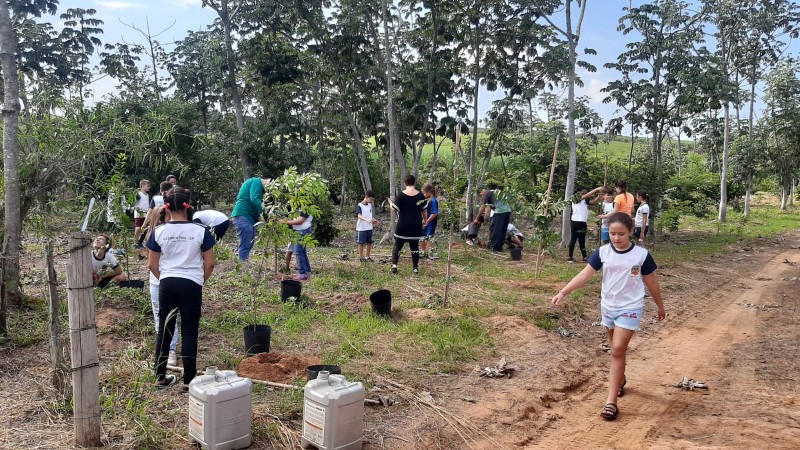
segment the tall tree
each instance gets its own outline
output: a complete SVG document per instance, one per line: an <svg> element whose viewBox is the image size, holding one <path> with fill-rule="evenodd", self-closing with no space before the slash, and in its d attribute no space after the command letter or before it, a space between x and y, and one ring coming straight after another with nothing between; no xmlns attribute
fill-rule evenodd
<svg viewBox="0 0 800 450"><path fill-rule="evenodd" d="M104 33L102 29L103 21L93 17L96 13L96 9L70 8L59 17L63 21L64 27L60 34L64 53L67 58L69 70L78 87L79 100L82 104L84 96L84 87L91 79L91 74L87 66L90 58L96 47L100 47L103 43L95 35Z"/></svg>
<svg viewBox="0 0 800 450"><path fill-rule="evenodd" d="M800 168L800 80L797 75L800 70L800 64L793 60L787 59L779 63L766 79L766 95L768 115L766 119L766 129L770 130L771 135L767 147L767 158L778 181L781 193L781 209L786 209Z"/></svg>
<svg viewBox="0 0 800 450"><path fill-rule="evenodd" d="M774 64L786 47L785 35L795 39L798 35L798 23L800 23L800 7L796 2L789 0L749 0L745 2L748 6L743 14L746 37L740 49L740 56L739 68L749 86L748 105L747 133L750 144L745 147L751 149L761 148L760 143L756 143L755 118L756 88L759 82L763 80L764 66ZM746 218L749 215L753 181L753 172L749 171L744 179L746 193L743 214ZM747 164L746 168L751 169L753 165Z"/></svg>
<svg viewBox="0 0 800 450"><path fill-rule="evenodd" d="M550 17L550 12L540 8L540 12L555 30L563 36L568 47L569 73L567 83L567 129L570 147L569 164L565 192L565 200L571 199L574 191L577 169L577 144L575 108L575 88L578 64L577 51L588 0L574 0L579 9L575 23L572 8L573 0L564 0L565 28L556 25ZM570 209L566 208L562 216L562 245L566 245L570 235Z"/></svg>
<svg viewBox="0 0 800 450"><path fill-rule="evenodd" d="M0 65L3 75L3 148L4 218L3 257L3 281L7 298L19 299L20 242L22 225L20 214L20 195L18 145L18 122L20 110L18 72L16 55L17 49L17 42L11 19L11 12L7 0L0 0ZM0 323L0 333L5 333L7 329L5 323ZM0 311L0 315L5 320L5 311ZM5 298L2 305L5 307Z"/></svg>
<svg viewBox="0 0 800 450"><path fill-rule="evenodd" d="M241 162L244 179L250 178L251 170L247 152L244 143L245 126L244 109L237 78L237 65L238 61L234 50L233 21L240 9L246 2L246 0L234 1L232 6L230 0L202 0L204 5L214 10L218 15L223 28L223 36L225 52L225 58L227 69L227 82L229 93L234 110L237 131L240 139L239 148L239 155Z"/></svg>

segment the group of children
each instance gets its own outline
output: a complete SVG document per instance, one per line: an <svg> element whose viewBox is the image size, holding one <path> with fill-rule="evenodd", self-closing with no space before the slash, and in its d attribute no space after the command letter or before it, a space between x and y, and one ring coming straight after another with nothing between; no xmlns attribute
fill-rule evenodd
<svg viewBox="0 0 800 450"><path fill-rule="evenodd" d="M645 191L639 191L636 196L639 206L634 214L635 205L633 195L628 192L628 183L624 180L618 180L615 184L615 189L604 187L599 187L589 191L580 185L576 190L579 200L572 203L570 224L571 236L568 247L568 263L574 263L574 250L577 242L584 262L588 261L586 247L586 235L588 227L589 207L601 202L602 213L597 216L601 221L600 241L602 245L610 242L609 235L608 218L612 213L621 212L635 218L632 237L640 243L644 243L649 231L648 219L650 215L649 196Z"/></svg>
<svg viewBox="0 0 800 450"><path fill-rule="evenodd" d="M420 258L432 258L430 254L438 222L439 210L438 200L435 186L428 184L424 185L421 192L415 189L416 179L412 174L404 178L405 189L394 198L389 200L392 209L398 213L398 218L395 230L395 244L393 248L391 273L397 273L398 269L399 253L407 242L412 253L412 271L416 274L419 270L418 266ZM371 251L374 242L373 238L374 226L380 222L374 217L374 191L367 190L364 198L356 207L356 242L358 249L359 260L363 262L372 262Z"/></svg>
<svg viewBox="0 0 800 450"><path fill-rule="evenodd" d="M606 327L611 349L611 359L608 394L605 403L600 412L601 417L607 420L614 420L619 416L618 398L624 396L627 379L625 373L627 347L634 333L640 329L646 286L657 307L656 319L661 322L666 316L662 297L656 273L657 265L647 249L638 245L644 243L649 230L648 225L649 209L647 192L641 191L637 193L638 208L635 214L633 196L627 192L627 182L619 180L615 185L617 195L608 189L597 188L588 193L583 187L578 189L580 200L573 204L571 221L572 229L569 251L569 262L574 262L573 253L575 242L579 242L582 255L587 265L550 300L555 307L569 294L587 283L597 271L602 270L601 299L601 324ZM587 258L585 247L586 223L588 219L588 206L596 203L600 196L590 201L591 196L601 191L603 199L601 234L602 246Z"/></svg>
<svg viewBox="0 0 800 450"><path fill-rule="evenodd" d="M230 223L226 214L213 210L194 211L190 204L189 191L179 186L173 175L159 185L159 194L151 197L149 180L141 180L134 201L135 246L142 259L147 259L151 300L157 337L155 357L156 387L162 389L174 384L177 380L175 376L166 374L167 365L177 365L177 318L180 314L180 334L182 338L181 358L184 366L184 391L188 390L188 384L196 373L197 340L202 300L202 287L213 271L214 265L213 245L225 235ZM108 251L111 246L111 237L101 233L94 239L92 266L95 285L102 288L112 282L121 283L127 280L114 256Z"/></svg>
<svg viewBox="0 0 800 450"><path fill-rule="evenodd" d="M648 219L650 215L647 192L639 191L636 198L639 204L634 215L634 198L627 191L627 183L621 180L616 183L616 193L606 188L578 189L580 200L572 204L571 226L573 231L569 248L569 262L573 262L574 245L578 243L586 266L550 300L555 307L568 295L588 282L597 271L602 270L601 315L611 346L611 361L608 395L600 414L606 420L615 420L619 413L618 398L624 396L627 380L625 373L627 347L634 333L640 329L646 287L657 306L657 318L660 322L666 316L656 272L657 265L648 251L641 245L649 234ZM135 203L137 247L146 242L151 297L157 336L155 351L156 388L163 389L175 383L177 377L166 374L167 364L176 364L177 316L181 316L181 327L184 392L196 373L197 342L202 299L202 287L214 270L213 246L223 237L230 223L225 214L211 210L195 212L190 205L189 191L176 185L174 179L160 184L160 195L149 198L149 182L142 179ZM428 183L421 191L416 190L414 176L407 176L405 189L389 202L398 215L391 271L396 274L400 251L407 242L412 252L413 272L418 273L419 254L430 251L430 242L435 234L439 211L435 188ZM368 190L356 209L356 239L360 261L371 261L374 226L379 223L374 214L374 193ZM93 242L93 273L95 284L101 286L125 280L118 262L109 252L111 238L101 233ZM585 239L590 207L602 199L601 247L590 256L586 254ZM296 255L299 274L295 279L307 280L310 268L304 245L293 245L287 252L287 264L292 252ZM524 235L506 220L501 223L506 244L522 247ZM303 235L311 232L312 217L301 212L297 218L282 221ZM479 214L477 221L463 229L469 242L475 240L483 215ZM242 202L251 202L251 194L259 189L243 186ZM241 216L234 207L234 219ZM255 182L263 189L263 181Z"/></svg>

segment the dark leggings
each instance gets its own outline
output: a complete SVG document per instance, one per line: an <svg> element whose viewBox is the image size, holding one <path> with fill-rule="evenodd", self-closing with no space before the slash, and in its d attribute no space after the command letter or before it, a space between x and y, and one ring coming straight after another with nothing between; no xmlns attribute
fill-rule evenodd
<svg viewBox="0 0 800 450"><path fill-rule="evenodd" d="M184 384L188 384L195 376L197 371L197 356L198 332L201 313L202 295L202 286L191 280L185 278L169 277L160 280L159 291L159 330L157 336L155 361L156 379L164 379L170 344L175 329L178 312L181 317L181 355L184 371Z"/></svg>
<svg viewBox="0 0 800 450"><path fill-rule="evenodd" d="M419 240L413 239L404 239L395 237L394 247L392 253L392 264L396 266L399 260L400 253L405 243L409 243L408 244L412 253L412 260L413 268L418 268L419 258Z"/></svg>
<svg viewBox="0 0 800 450"><path fill-rule="evenodd" d="M587 256L585 244L587 228L587 223L585 222L571 221L571 237L568 248L569 252L569 258L573 258L575 244L577 240L579 244L580 250L584 260Z"/></svg>

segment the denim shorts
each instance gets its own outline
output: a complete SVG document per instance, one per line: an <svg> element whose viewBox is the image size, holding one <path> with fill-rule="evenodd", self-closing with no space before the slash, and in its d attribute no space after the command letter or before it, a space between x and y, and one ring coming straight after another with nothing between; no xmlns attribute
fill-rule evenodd
<svg viewBox="0 0 800 450"><path fill-rule="evenodd" d="M603 308L601 308L601 313L602 317L601 322L603 326L609 329L612 329L616 327L639 332L643 308L624 310L614 311Z"/></svg>
<svg viewBox="0 0 800 450"><path fill-rule="evenodd" d="M601 227L601 238L600 236L601 241L610 241L609 229L604 227Z"/></svg>

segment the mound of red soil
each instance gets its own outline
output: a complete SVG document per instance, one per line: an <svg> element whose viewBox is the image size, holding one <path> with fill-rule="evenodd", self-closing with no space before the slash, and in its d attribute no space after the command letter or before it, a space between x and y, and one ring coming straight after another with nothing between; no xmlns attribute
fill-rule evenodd
<svg viewBox="0 0 800 450"><path fill-rule="evenodd" d="M308 366L313 365L320 364L320 361L314 357L299 355L284 354L273 352L268 353L261 353L245 359L239 364L237 372L239 376L251 378L252 379L282 383L290 383L296 378L305 378L305 371Z"/></svg>

